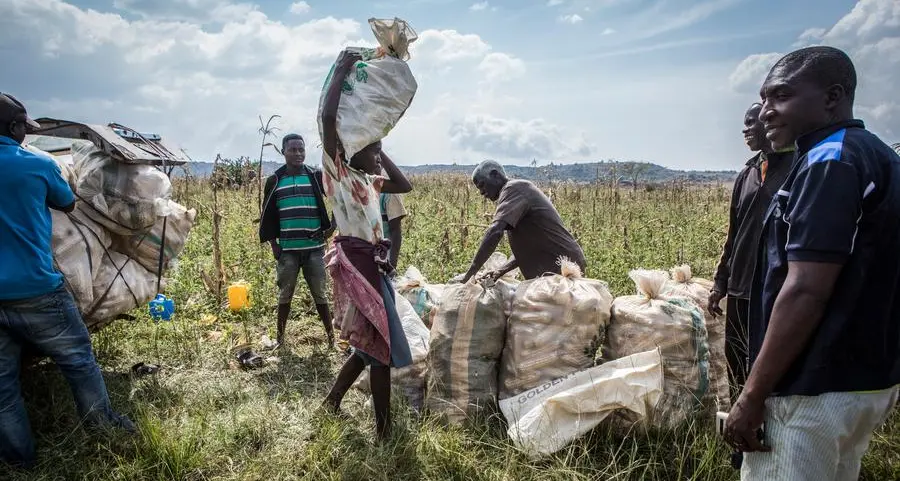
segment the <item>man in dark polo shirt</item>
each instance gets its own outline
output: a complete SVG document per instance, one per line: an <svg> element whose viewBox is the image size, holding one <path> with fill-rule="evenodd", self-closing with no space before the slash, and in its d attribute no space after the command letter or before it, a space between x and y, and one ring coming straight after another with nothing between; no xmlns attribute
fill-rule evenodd
<svg viewBox="0 0 900 481"><path fill-rule="evenodd" d="M745 388L730 413L724 435L731 445L745 452L741 480L857 480L861 461L874 431L885 422L897 400L900 381L900 200L900 156L865 128L861 121L853 119L853 101L857 81L854 66L845 53L830 47L810 47L790 53L775 64L761 89L763 106L761 118L775 150L796 143L798 160L767 211L759 259L751 296L750 351L751 369Z"/></svg>
<svg viewBox="0 0 900 481"><path fill-rule="evenodd" d="M548 273L560 273L559 257L565 257L577 264L584 272L586 264L582 249L564 226L558 213L547 196L529 181L521 180L509 180L502 166L495 161L484 161L476 168L472 177L473 182L483 196L498 204L493 222L486 232L479 249L462 282L466 282L475 275L493 253L502 238L504 232L508 233L508 239L513 256L507 264L498 270L489 274L492 278L496 279L518 267L526 279L536 278Z"/></svg>
<svg viewBox="0 0 900 481"><path fill-rule="evenodd" d="M325 240L334 230L324 202L324 192L321 172L305 165L305 142L299 134L288 134L282 140L282 151L286 163L267 179L264 190L264 199L259 234L261 242L269 242L276 260L276 272L279 291L277 319L277 346L284 344L285 331L298 278L301 271L308 286L330 345L334 342L332 322L327 295L327 280L324 256Z"/></svg>
<svg viewBox="0 0 900 481"><path fill-rule="evenodd" d="M733 400L745 382L748 369L748 324L751 283L756 264L758 246L763 225L763 216L777 190L781 186L790 170L794 154L792 147L778 152L774 151L766 138L763 124L759 117L762 105L754 102L745 113L743 135L749 150L758 153L750 159L735 181L731 202L728 232L722 255L715 276L715 283L708 300L708 310L715 315L723 314L718 303L728 295L725 349L728 366L728 372Z"/></svg>

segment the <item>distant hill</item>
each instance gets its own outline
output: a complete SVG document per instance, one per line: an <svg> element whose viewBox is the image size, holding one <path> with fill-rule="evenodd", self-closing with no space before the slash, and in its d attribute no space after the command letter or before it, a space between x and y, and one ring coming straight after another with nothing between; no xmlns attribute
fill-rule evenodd
<svg viewBox="0 0 900 481"><path fill-rule="evenodd" d="M652 183L669 182L677 179L692 182L729 182L735 180L737 171L683 171L671 169L651 163L621 162L593 162L591 163L558 164L539 166L520 166L510 165L504 166L511 177L536 181L565 181L582 182L609 181L618 176L621 183L628 184L635 180L644 183ZM412 175L442 173L471 175L475 165L458 165L435 164L431 165L402 167L404 172Z"/></svg>
<svg viewBox="0 0 900 481"><path fill-rule="evenodd" d="M641 183L662 183L680 180L699 183L720 182L732 182L737 175L737 171L683 171L671 169L651 163L621 162L608 161L604 162L566 164L555 164L539 166L526 166L506 165L507 172L511 177L536 181L564 181L583 182L608 181L617 176L621 184L631 184L635 179ZM445 173L464 175L470 175L476 165L460 164L430 164L417 166L400 166L407 175L419 175ZM212 173L213 164L206 162L194 162L188 166L193 176L206 177ZM269 175L283 164L273 162L263 162L264 175ZM174 175L184 175L178 168Z"/></svg>

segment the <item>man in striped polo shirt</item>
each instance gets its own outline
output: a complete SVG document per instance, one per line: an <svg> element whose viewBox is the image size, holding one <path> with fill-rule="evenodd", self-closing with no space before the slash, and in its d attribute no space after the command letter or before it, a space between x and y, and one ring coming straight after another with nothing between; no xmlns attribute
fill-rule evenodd
<svg viewBox="0 0 900 481"><path fill-rule="evenodd" d="M301 271L313 297L317 311L325 329L329 344L334 344L331 314L328 304L326 272L324 258L324 244L334 229L325 206L321 171L305 166L305 143L300 135L290 134L283 137L282 146L285 164L266 180L259 235L261 242L269 242L277 263L277 282L279 289L277 321L277 345L283 344L286 325L298 277Z"/></svg>

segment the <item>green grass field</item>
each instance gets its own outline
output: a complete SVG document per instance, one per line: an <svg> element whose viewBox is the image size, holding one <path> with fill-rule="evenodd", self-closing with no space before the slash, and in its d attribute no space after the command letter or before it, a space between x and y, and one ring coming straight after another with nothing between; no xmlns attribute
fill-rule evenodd
<svg viewBox="0 0 900 481"><path fill-rule="evenodd" d="M213 273L212 193L208 185L184 180L176 184L176 200L201 212L178 266L172 272L167 291L177 302L177 320L155 325L142 310L134 322L118 321L94 336L94 344L115 406L139 423L140 436L91 435L80 429L69 390L53 365L42 364L22 374L25 393L39 450L39 467L32 473L0 473L0 477L16 480L449 480L737 480L739 475L728 464L729 452L707 425L695 425L668 432L618 432L603 426L550 458L533 462L514 449L499 418L466 428L446 428L427 418L417 419L395 395L395 437L384 446L373 443L373 418L363 396L353 390L344 403L352 418L340 421L317 411L342 359L339 353L322 345L323 333L305 288L298 289L294 316L289 325L289 349L280 350L264 369L243 372L232 363L231 347L246 342L258 343L263 334L274 336L275 281L272 252L261 247L256 238L257 193L254 189L219 192L222 258L228 282L244 279L252 284L254 307L241 315L226 312L200 279ZM608 281L615 296L635 291L626 274L631 268L668 268L681 263L691 264L696 276L709 277L715 267L727 225L728 186L688 187L673 184L636 190L608 186L552 186L551 197L588 255L588 276ZM400 270L415 264L431 281L440 282L465 270L494 211L463 178L414 178L415 191L405 198L409 212ZM900 480L900 415L895 414L889 424L877 434L864 460L862 480ZM132 379L129 366L140 361L162 364L163 369L156 375Z"/></svg>

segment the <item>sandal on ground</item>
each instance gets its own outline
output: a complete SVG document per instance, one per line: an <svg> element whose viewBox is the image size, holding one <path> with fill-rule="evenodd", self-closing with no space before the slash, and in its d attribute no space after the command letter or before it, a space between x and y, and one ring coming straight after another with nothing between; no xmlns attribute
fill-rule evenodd
<svg viewBox="0 0 900 481"><path fill-rule="evenodd" d="M136 377L140 377L148 375L156 374L159 370L161 366L154 364L148 364L143 362L139 362L132 366L131 370L132 374Z"/></svg>
<svg viewBox="0 0 900 481"><path fill-rule="evenodd" d="M237 360L239 361L240 365L246 369L255 369L263 367L264 363L264 359L260 356L251 350L242 353L237 356Z"/></svg>

